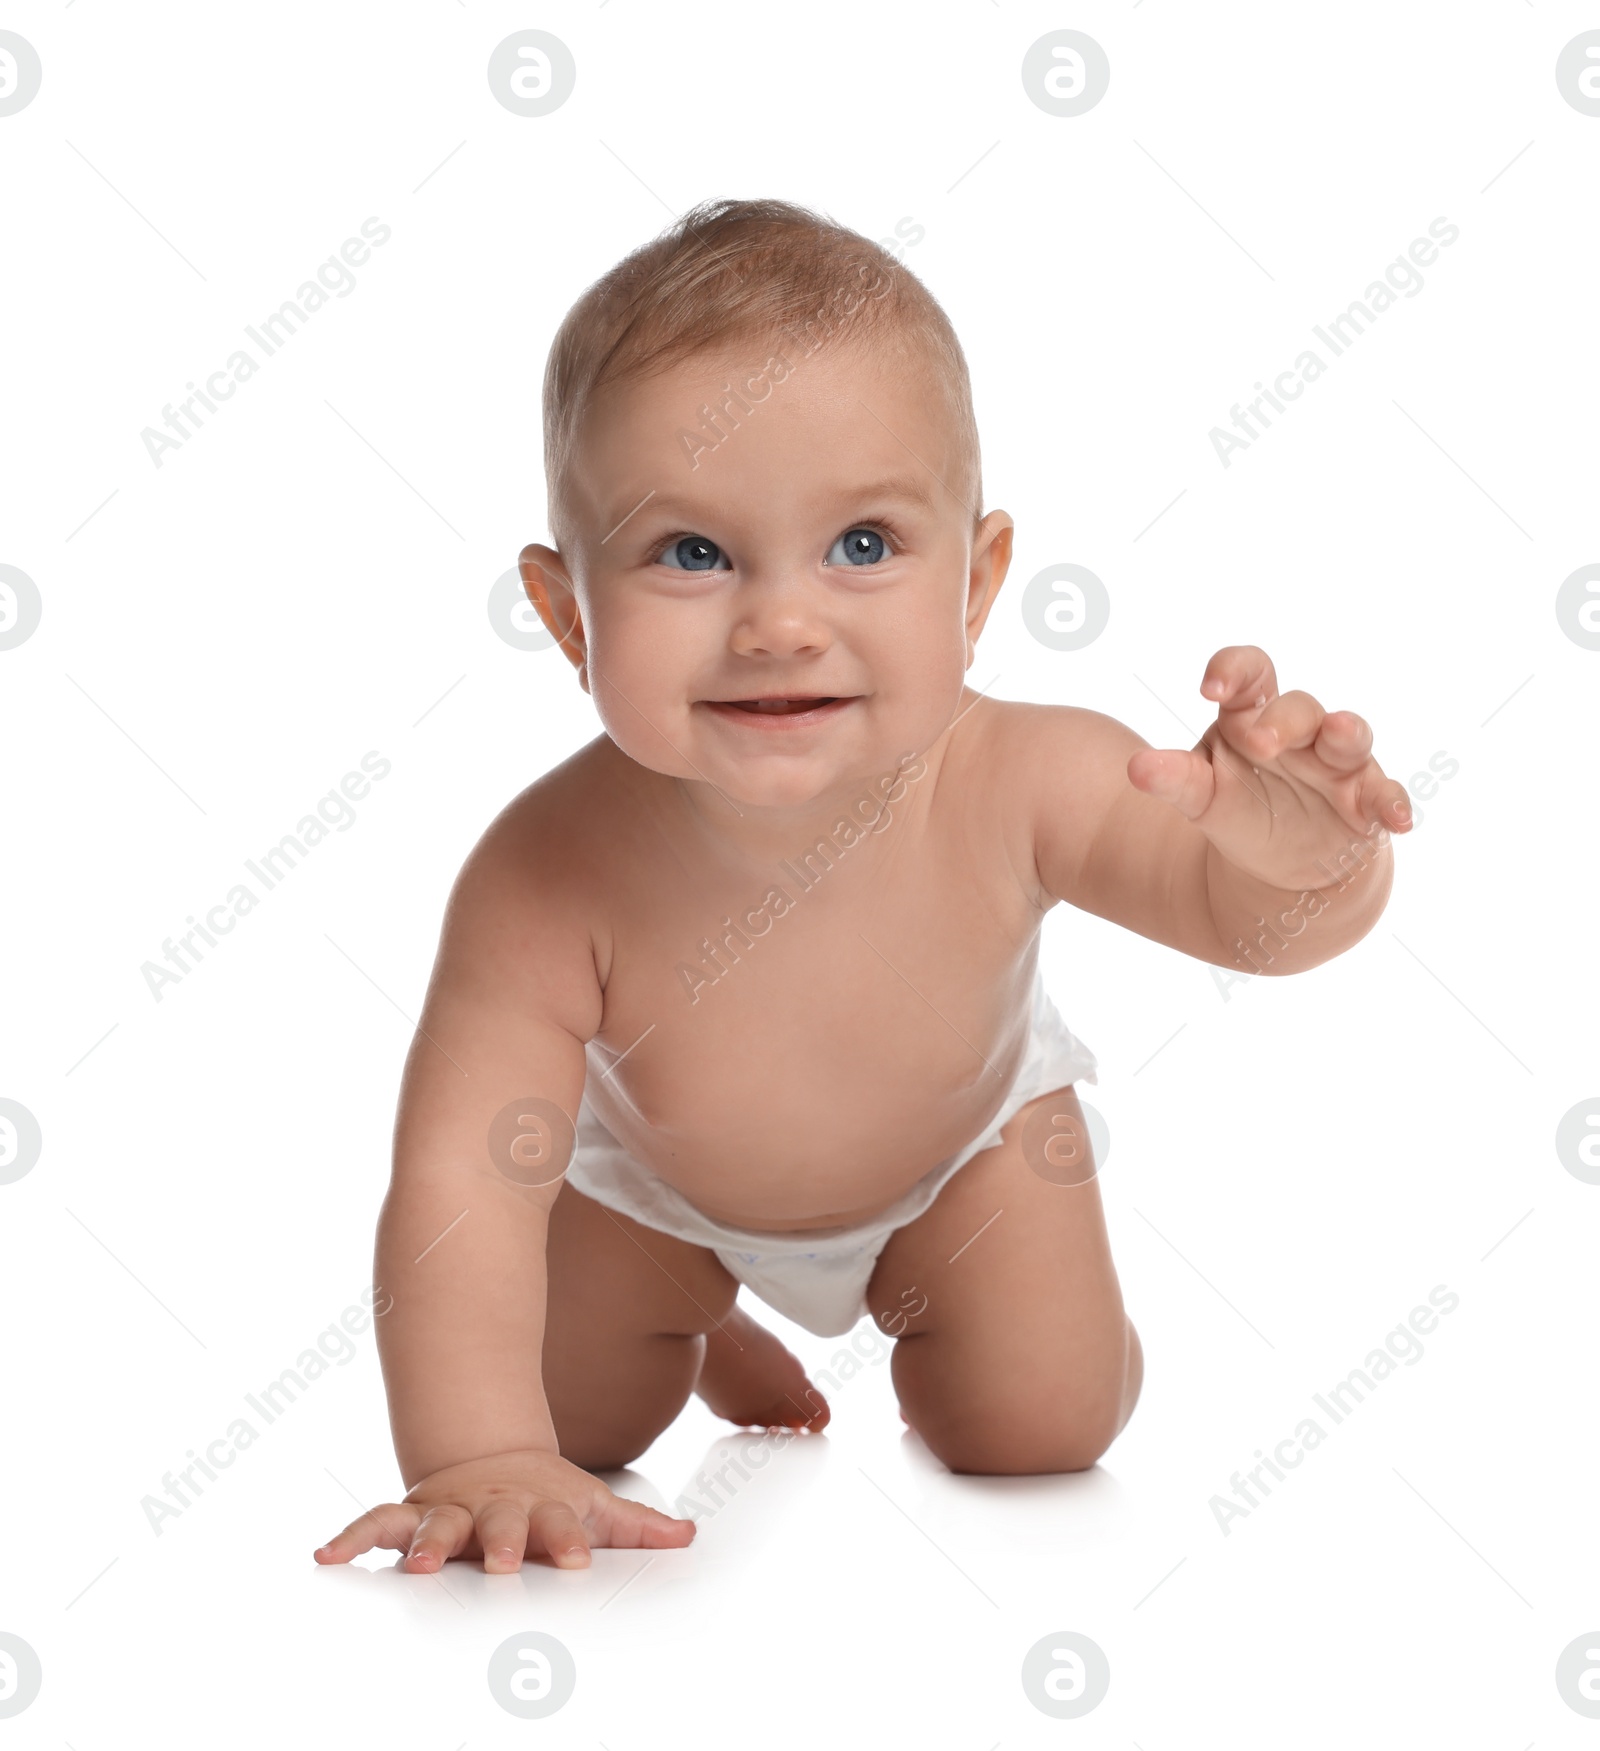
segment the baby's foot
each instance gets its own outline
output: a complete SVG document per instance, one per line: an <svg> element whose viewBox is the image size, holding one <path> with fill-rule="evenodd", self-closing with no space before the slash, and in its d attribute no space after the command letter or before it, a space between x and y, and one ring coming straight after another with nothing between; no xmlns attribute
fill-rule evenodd
<svg viewBox="0 0 1600 1751"><path fill-rule="evenodd" d="M815 1432L826 1426L831 1414L824 1398L811 1384L799 1360L772 1334L736 1305L719 1328L707 1334L706 1352L696 1391L714 1413L742 1426L786 1427Z"/></svg>

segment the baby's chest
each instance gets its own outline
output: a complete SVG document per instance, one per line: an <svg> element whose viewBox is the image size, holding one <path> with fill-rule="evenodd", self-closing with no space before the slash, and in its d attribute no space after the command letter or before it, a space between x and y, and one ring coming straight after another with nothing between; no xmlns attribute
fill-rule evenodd
<svg viewBox="0 0 1600 1751"><path fill-rule="evenodd" d="M955 867L853 870L816 857L784 859L767 878L736 888L706 883L696 893L675 884L614 929L599 1048L602 1065L627 1052L615 1073L632 1104L653 1123L671 1128L680 1113L718 1109L735 1122L747 1107L771 1121L775 1104L801 1125L820 1101L867 1101L886 1084L951 1093L978 1083L1012 1031L1040 917L1015 883Z"/></svg>

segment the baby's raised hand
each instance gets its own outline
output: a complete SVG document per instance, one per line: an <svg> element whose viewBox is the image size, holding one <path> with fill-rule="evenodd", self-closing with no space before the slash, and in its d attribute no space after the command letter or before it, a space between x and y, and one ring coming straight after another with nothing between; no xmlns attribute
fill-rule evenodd
<svg viewBox="0 0 1600 1751"><path fill-rule="evenodd" d="M1364 719L1349 711L1328 712L1303 690L1279 695L1273 663L1259 647L1239 646L1220 649L1209 662L1200 686L1202 694L1218 703L1218 716L1193 750L1140 749L1129 760L1128 777L1135 787L1172 804L1196 824L1228 862L1267 882L1289 889L1326 885L1330 863L1347 844L1351 832L1370 837L1381 828L1409 832L1412 812L1403 786L1386 776L1371 755L1372 731Z"/></svg>
<svg viewBox="0 0 1600 1751"><path fill-rule="evenodd" d="M402 1568L411 1573L435 1573L450 1557L482 1558L486 1572L514 1572L526 1556L548 1555L558 1567L587 1566L592 1546L620 1548L665 1548L686 1546L694 1536L694 1524L614 1494L603 1482L552 1452L533 1450L492 1456L445 1467L420 1481L401 1502L382 1504L359 1517L313 1555L319 1564L339 1564L376 1547L407 1552Z"/></svg>

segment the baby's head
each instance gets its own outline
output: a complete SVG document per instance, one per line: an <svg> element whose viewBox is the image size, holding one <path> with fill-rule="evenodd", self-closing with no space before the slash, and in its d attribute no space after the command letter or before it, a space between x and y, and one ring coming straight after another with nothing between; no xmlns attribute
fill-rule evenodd
<svg viewBox="0 0 1600 1751"><path fill-rule="evenodd" d="M958 713L964 673L1010 558L1011 521L1003 511L982 515L979 446L964 356L946 316L918 279L870 240L788 203L719 201L696 208L589 288L568 313L553 343L543 383L545 455L552 548L531 544L521 555L527 593L579 672L613 741L636 762L755 808L796 808L925 751Z"/></svg>

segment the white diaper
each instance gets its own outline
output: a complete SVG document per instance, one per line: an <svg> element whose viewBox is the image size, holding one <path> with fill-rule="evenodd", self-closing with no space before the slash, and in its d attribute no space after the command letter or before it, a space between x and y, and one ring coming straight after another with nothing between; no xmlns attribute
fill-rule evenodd
<svg viewBox="0 0 1600 1751"><path fill-rule="evenodd" d="M566 1179L586 1196L653 1229L714 1251L724 1268L783 1316L823 1337L847 1334L867 1311L864 1296L878 1258L890 1235L926 1211L952 1176L975 1155L999 1142L1004 1125L1030 1100L1080 1080L1097 1083L1096 1057L1067 1027L1036 973L1029 1040L1016 1076L1000 1108L982 1133L919 1180L904 1196L865 1223L849 1227L772 1233L742 1229L715 1221L629 1154L594 1114L585 1092L578 1115L575 1148ZM591 1055L592 1075L605 1068Z"/></svg>

